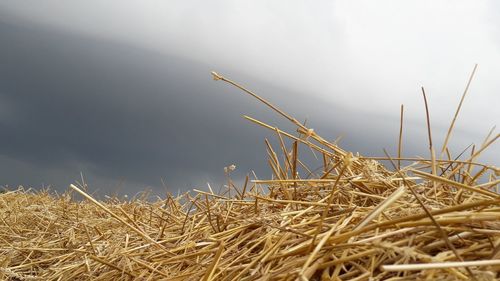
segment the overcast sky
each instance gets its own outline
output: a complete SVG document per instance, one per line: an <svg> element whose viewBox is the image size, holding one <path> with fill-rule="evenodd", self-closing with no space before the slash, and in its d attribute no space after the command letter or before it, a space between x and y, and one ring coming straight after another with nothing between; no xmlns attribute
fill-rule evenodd
<svg viewBox="0 0 500 281"><path fill-rule="evenodd" d="M500 120L500 5L492 1L314 1L256 1L98 1L0 0L0 184L12 186L22 185L36 187L48 185L63 191L83 173L92 189L107 193L132 193L149 186L156 191L164 190L159 179L163 178L171 191L205 187L207 180L216 186L222 183L224 165L237 164L235 178L240 179L253 169L262 178L270 177L263 140L273 134L243 120L240 115L247 114L287 129L293 128L256 101L225 84L211 81L210 71L215 70L246 85L299 119L305 120L322 135L333 140L342 134L341 146L368 155L381 155L383 147L395 152L399 125L399 106L404 103L406 121L404 151L407 156L427 156L425 115L420 87L425 86L430 105L433 135L439 148L473 67L476 62L479 66L450 143L456 155L470 143L480 144L487 133ZM482 160L498 166L499 147L495 144Z"/></svg>

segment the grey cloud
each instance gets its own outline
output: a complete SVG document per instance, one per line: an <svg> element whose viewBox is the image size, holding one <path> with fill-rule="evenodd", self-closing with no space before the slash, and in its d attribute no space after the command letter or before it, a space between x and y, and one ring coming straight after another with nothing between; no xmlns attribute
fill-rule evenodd
<svg viewBox="0 0 500 281"><path fill-rule="evenodd" d="M4 155L42 166L58 166L75 159L90 164L95 173L113 177L129 177L133 180L151 183L163 175L183 177L188 170L190 175L200 172L215 174L234 157L243 154L238 145L249 146L252 137L242 132L248 138L240 138L240 144L236 144L233 132L240 126L239 117L240 109L232 105L238 97L222 87L216 90L210 80L209 68L187 61L156 56L143 51L104 42L95 42L66 35L10 26L3 24L1 34L9 43L0 45L2 98L9 106L10 115L0 121L2 136L0 143ZM236 155L220 155L217 151L221 146Z"/></svg>

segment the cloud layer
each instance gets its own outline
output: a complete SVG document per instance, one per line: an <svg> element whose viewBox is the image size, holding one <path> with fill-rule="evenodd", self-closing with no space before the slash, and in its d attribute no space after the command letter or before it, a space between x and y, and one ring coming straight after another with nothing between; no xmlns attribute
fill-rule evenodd
<svg viewBox="0 0 500 281"><path fill-rule="evenodd" d="M241 114L248 114L289 129L286 123L256 101L223 84L211 82L209 72L214 69L242 82L302 120L307 118L314 128L330 139L344 135L344 147L367 154L379 155L382 147L394 149L398 125L399 104L405 103L407 120L405 146L407 155L426 154L425 118L419 86L427 86L436 141L442 140L474 62L481 64L458 121L452 142L457 153L471 142L479 143L500 116L494 105L499 104L500 36L492 2L477 3L462 1L452 7L424 2L401 3L396 1L373 4L364 1L336 2L325 1L313 6L300 1L290 6L280 2L253 2L249 4L221 1L194 4L185 2L142 1L137 3L78 1L1 1L0 6L0 102L0 163L2 184L40 186L43 182L63 189L83 171L99 188L109 191L120 187L127 192L149 186L160 190L160 178L164 178L172 191L204 185L206 181L222 182L222 168L233 163L239 165L235 176L241 178L252 169L264 177L268 177L263 140L274 135L241 119ZM495 165L499 149L493 146L491 155L485 159Z"/></svg>

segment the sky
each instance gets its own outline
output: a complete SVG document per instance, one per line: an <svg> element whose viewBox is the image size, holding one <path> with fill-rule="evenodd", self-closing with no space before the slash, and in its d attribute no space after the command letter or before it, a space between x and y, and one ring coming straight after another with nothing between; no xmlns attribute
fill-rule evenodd
<svg viewBox="0 0 500 281"><path fill-rule="evenodd" d="M399 107L405 104L405 126L403 150L405 156L428 156L424 105L420 88L425 87L429 103L434 142L440 147L474 65L479 65L449 143L455 155L471 143L481 144L490 129L498 124L500 99L500 5L493 1L315 1L313 6L309 1L110 1L0 0L0 184L12 188L20 185L36 188L49 186L61 192L83 175L92 190L105 194L132 194L150 187L156 192L174 192L224 184L224 167L235 163L234 179L240 181L253 170L261 179L272 176L267 165L264 138L275 138L274 134L244 120L241 115L249 115L293 132L293 127L262 104L225 84L213 81L209 72L213 70L245 85L300 120L305 120L321 135L332 141L342 135L340 144L343 148L371 156L383 155L382 148L396 151L399 126ZM498 167L499 147L495 143L481 160Z"/></svg>

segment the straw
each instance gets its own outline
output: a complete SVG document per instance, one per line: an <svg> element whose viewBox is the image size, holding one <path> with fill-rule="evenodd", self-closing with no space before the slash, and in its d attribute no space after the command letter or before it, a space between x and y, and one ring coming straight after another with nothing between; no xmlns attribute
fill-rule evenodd
<svg viewBox="0 0 500 281"><path fill-rule="evenodd" d="M499 137L492 129L481 145L462 160L467 148L454 155L445 142L446 158L436 157L430 133L429 109L426 105L426 114L430 157L402 156L403 120L403 105L401 109L397 158L386 155L368 157L346 151L260 96L220 74L212 73L215 79L229 83L265 104L294 125L296 131L288 132L251 117L243 116L246 120L269 131L277 139L264 142L272 177L261 179L251 172L242 186L237 186L228 166L225 183L218 192L209 185L206 190L198 188L182 194L147 201L146 196L126 199L115 196L100 201L89 194L87 183L81 178L81 186L71 185L66 193L54 194L47 190L37 191L20 187L0 194L0 280L319 280L498 280L500 276L500 221L499 168L477 161ZM456 119L458 109L447 136L448 141ZM386 167L380 161L385 161L392 165Z"/></svg>

